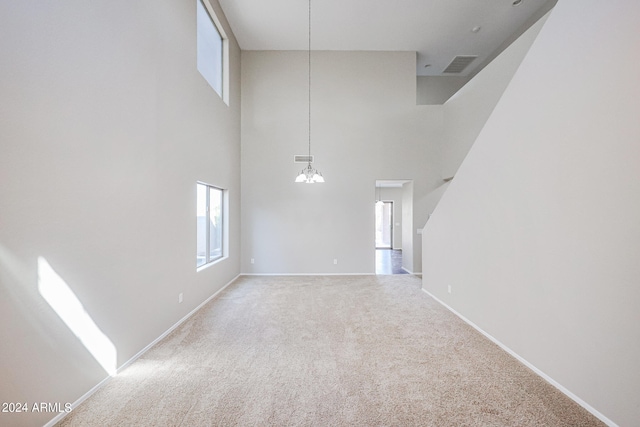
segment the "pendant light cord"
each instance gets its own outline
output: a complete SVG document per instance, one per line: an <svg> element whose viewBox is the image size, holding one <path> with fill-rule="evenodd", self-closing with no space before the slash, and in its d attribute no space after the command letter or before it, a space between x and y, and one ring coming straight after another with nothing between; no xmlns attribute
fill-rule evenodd
<svg viewBox="0 0 640 427"><path fill-rule="evenodd" d="M309 104L308 109L308 145L309 163L309 167L311 164L311 101L311 0L309 0L308 13L308 77L308 100Z"/></svg>

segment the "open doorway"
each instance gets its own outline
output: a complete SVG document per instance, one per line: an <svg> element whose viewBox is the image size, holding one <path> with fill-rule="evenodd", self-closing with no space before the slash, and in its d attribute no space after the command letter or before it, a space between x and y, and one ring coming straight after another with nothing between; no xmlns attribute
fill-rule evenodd
<svg viewBox="0 0 640 427"><path fill-rule="evenodd" d="M376 180L374 212L375 224L374 234L375 256L375 268L376 274L404 274L408 272L403 268L402 247L403 240L402 229L403 213L402 215L404 193L403 185L407 180Z"/></svg>

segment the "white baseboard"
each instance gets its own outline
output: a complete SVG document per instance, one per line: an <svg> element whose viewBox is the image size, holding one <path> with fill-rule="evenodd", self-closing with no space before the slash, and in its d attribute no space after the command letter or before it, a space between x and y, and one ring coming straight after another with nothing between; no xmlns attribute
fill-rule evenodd
<svg viewBox="0 0 640 427"><path fill-rule="evenodd" d="M101 381L87 392L73 403L72 403L70 412L64 412L60 413L44 425L44 427L52 427L59 422L66 416L97 391L109 382L113 378L110 376L108 376Z"/></svg>
<svg viewBox="0 0 640 427"><path fill-rule="evenodd" d="M408 269L402 266L401 265L401 269L407 273L413 275L420 275L423 273L421 272L415 272L411 271Z"/></svg>
<svg viewBox="0 0 640 427"><path fill-rule="evenodd" d="M128 360L117 369L116 375L124 370L155 345L167 336L198 311L205 305L240 277L240 273L230 281L200 304L163 333ZM67 413L60 413L42 427L52 427L70 413L87 399L110 381L112 377L108 376L82 396L71 404L71 412Z"/></svg>
<svg viewBox="0 0 640 427"><path fill-rule="evenodd" d="M375 273L241 273L241 276L370 276L375 275Z"/></svg>
<svg viewBox="0 0 640 427"><path fill-rule="evenodd" d="M421 288L424 292L455 315L472 327L519 361L571 399L577 403L599 419L609 427L617 427L619 426L601 413L542 371L495 338L482 329L425 289Z"/></svg>
<svg viewBox="0 0 640 427"><path fill-rule="evenodd" d="M167 336L188 319L191 317L205 305L214 298L236 280L241 276L237 275L230 281L187 314L162 334L157 338L141 350L135 355L117 369L117 373L120 373L151 348Z"/></svg>
<svg viewBox="0 0 640 427"><path fill-rule="evenodd" d="M387 274L378 274L371 272L373 273L241 273L240 276L253 276L251 277L260 276L295 276L297 277L306 276L362 276L391 275L395 275L391 273ZM402 268L407 274L414 275L421 275L423 272L412 272L402 267Z"/></svg>

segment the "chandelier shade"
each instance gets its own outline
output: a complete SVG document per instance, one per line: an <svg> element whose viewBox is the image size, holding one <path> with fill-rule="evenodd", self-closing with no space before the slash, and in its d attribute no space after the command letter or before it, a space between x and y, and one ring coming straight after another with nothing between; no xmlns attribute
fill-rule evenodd
<svg viewBox="0 0 640 427"><path fill-rule="evenodd" d="M295 182L302 183L325 183L324 179L321 173L317 170L312 167L310 162L308 166L300 172L300 174L296 177Z"/></svg>

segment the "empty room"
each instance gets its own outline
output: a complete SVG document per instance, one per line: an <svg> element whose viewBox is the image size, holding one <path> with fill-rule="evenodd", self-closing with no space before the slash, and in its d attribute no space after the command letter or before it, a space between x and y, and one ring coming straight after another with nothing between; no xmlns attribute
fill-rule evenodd
<svg viewBox="0 0 640 427"><path fill-rule="evenodd" d="M640 426L640 209L640 3L624 0L409 0L398 2L351 0L163 0L61 1L21 0L0 3L0 426Z"/></svg>

